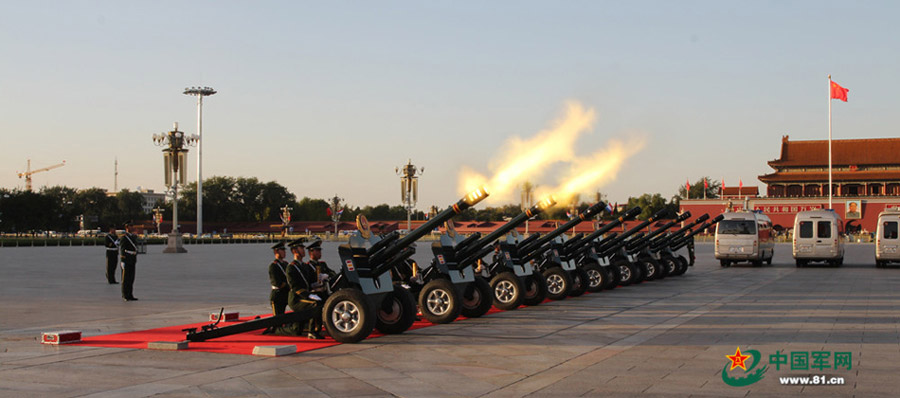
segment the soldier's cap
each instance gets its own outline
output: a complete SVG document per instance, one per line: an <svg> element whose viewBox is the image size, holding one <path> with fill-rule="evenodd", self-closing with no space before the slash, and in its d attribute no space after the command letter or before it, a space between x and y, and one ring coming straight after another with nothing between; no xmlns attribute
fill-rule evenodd
<svg viewBox="0 0 900 398"><path fill-rule="evenodd" d="M292 248L299 247L306 247L305 243L307 239L303 237L296 239L288 243L288 247Z"/></svg>
<svg viewBox="0 0 900 398"><path fill-rule="evenodd" d="M321 246L322 242L320 239L317 239L311 243L307 245L307 249L309 250L313 250L317 249L321 250Z"/></svg>
<svg viewBox="0 0 900 398"><path fill-rule="evenodd" d="M285 249L285 242L283 241L279 241L271 247L273 250L277 250L281 249L281 250Z"/></svg>
<svg viewBox="0 0 900 398"><path fill-rule="evenodd" d="M128 221L123 224L123 228L126 228L133 225L133 221Z"/></svg>

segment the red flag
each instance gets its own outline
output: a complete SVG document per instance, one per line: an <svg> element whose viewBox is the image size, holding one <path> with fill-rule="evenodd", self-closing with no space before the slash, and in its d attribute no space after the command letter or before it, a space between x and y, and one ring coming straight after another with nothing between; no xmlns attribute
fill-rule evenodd
<svg viewBox="0 0 900 398"><path fill-rule="evenodd" d="M708 180L705 176L704 178L704 188L705 190L708 189Z"/></svg>
<svg viewBox="0 0 900 398"><path fill-rule="evenodd" d="M690 191L690 184L689 180L690 179L686 180L686 190L689 191Z"/></svg>
<svg viewBox="0 0 900 398"><path fill-rule="evenodd" d="M739 182L739 193L741 193L743 184L742 183L742 179L740 179Z"/></svg>
<svg viewBox="0 0 900 398"><path fill-rule="evenodd" d="M331 208L329 206L326 210L326 212L327 216L331 216L333 213Z"/></svg>
<svg viewBox="0 0 900 398"><path fill-rule="evenodd" d="M720 193L723 194L724 194L725 181L723 176L720 187Z"/></svg>
<svg viewBox="0 0 900 398"><path fill-rule="evenodd" d="M848 100L848 93L849 89L844 88L835 82L830 80L830 87L831 99L838 99L847 102Z"/></svg>

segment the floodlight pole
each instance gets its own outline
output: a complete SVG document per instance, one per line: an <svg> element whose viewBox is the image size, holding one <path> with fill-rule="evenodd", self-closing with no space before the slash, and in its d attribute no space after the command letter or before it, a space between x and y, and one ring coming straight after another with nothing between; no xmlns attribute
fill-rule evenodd
<svg viewBox="0 0 900 398"><path fill-rule="evenodd" d="M197 210L196 235L201 236L203 231L202 200L202 112L203 96L210 96L218 92L210 87L191 87L185 89L183 94L196 96L198 99L197 105L198 113L198 140L197 151L198 155L197 168Z"/></svg>

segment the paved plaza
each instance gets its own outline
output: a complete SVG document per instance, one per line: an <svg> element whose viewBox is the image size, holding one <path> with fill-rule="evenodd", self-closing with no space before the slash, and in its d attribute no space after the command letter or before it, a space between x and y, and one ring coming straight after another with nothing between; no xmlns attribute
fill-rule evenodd
<svg viewBox="0 0 900 398"><path fill-rule="evenodd" d="M875 269L872 245L848 244L845 264L839 268L796 268L790 256L790 245L778 244L773 266L721 268L713 257L711 243L698 244L698 264L685 275L418 330L276 358L243 355L44 345L38 343L41 332L74 329L91 336L199 322L223 306L244 316L268 312L268 244L188 246L188 254L162 254L160 245L138 258L135 294L141 301L123 303L118 286L105 283L102 247L0 248L0 397L154 397L477 396L500 397L533 396L678 396L743 397L799 395L822 396L895 397L900 389L900 327L900 268ZM726 384L721 373L738 346L745 356L754 351L762 358L755 370L768 366L762 380L739 388ZM843 379L844 385L781 385L781 377L818 376ZM338 264L335 244L327 244L323 253L331 266ZM428 265L429 243L419 243L418 261ZM727 373L737 378L745 372L737 368ZM804 353L808 370L802 368Z"/></svg>

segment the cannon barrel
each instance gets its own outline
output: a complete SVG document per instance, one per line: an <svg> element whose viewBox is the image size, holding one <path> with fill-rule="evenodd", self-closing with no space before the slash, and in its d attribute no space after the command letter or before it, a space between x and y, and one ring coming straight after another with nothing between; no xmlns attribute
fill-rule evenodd
<svg viewBox="0 0 900 398"><path fill-rule="evenodd" d="M608 242L606 244L599 248L598 252L605 253L618 246L631 236L651 223L668 214L667 209L661 209L652 215L646 220L640 223L636 226L624 232L615 239Z"/></svg>
<svg viewBox="0 0 900 398"><path fill-rule="evenodd" d="M405 237L401 238L392 244L388 244L376 251L372 250L374 246L368 252L371 264L380 264L397 254L420 238L461 212L473 206L488 196L489 194L485 188L482 187L470 193L458 201L417 228L411 231Z"/></svg>
<svg viewBox="0 0 900 398"><path fill-rule="evenodd" d="M677 216L675 219L674 219L666 223L662 226L652 231L639 240L633 242L626 247L629 250L636 250L641 249L648 244L651 240L677 223L685 220L691 216L691 212L687 211Z"/></svg>
<svg viewBox="0 0 900 398"><path fill-rule="evenodd" d="M686 245L689 240L699 233L714 225L720 221L725 217L721 214L708 221L688 234L674 242L670 242L670 249L677 250Z"/></svg>
<svg viewBox="0 0 900 398"><path fill-rule="evenodd" d="M463 248L463 252L459 258L463 259L459 264L464 265L473 263L489 253L491 249L484 249L491 243L515 228L529 219L537 215L556 204L555 199L551 196L541 201L527 210L521 213L489 234L483 237L473 244Z"/></svg>
<svg viewBox="0 0 900 398"><path fill-rule="evenodd" d="M676 231L669 234L658 237L650 242L650 248L654 250L658 250L658 249L684 234L684 232L705 221L710 218L708 214L704 214L695 219L691 222Z"/></svg>
<svg viewBox="0 0 900 398"><path fill-rule="evenodd" d="M541 213L556 204L556 200L551 196L539 202L535 205L513 218L508 222L482 238L472 246L478 248L488 245L494 241L531 218Z"/></svg>
<svg viewBox="0 0 900 398"><path fill-rule="evenodd" d="M641 213L641 208L637 206L628 210L617 218L599 228L590 234L587 235L574 246L572 252L577 255L589 248L591 243L604 234L612 229L623 223L624 221L632 219Z"/></svg>
<svg viewBox="0 0 900 398"><path fill-rule="evenodd" d="M582 212L576 217L554 230L542 236L529 245L523 248L523 252L527 252L534 251L540 248L545 244L585 220L597 214L607 206L603 201L599 201Z"/></svg>

